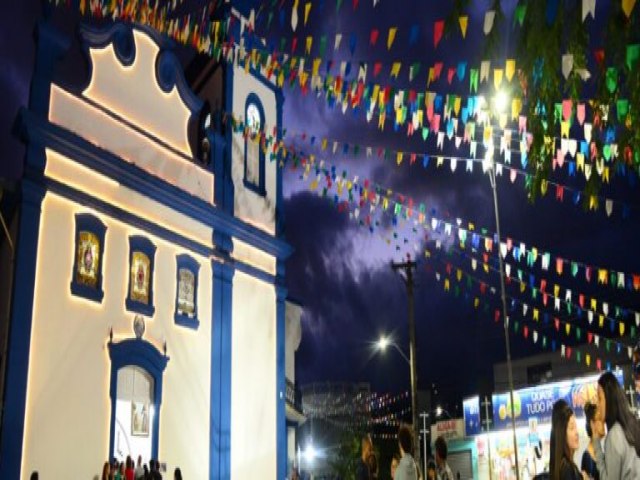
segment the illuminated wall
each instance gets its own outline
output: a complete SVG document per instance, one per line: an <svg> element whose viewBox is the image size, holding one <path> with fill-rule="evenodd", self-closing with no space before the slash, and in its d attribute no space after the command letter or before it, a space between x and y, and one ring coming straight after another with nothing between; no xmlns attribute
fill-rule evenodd
<svg viewBox="0 0 640 480"><path fill-rule="evenodd" d="M45 472L48 478L66 478L71 460L78 478L90 478L99 473L109 447L110 399L109 395L110 361L107 349L109 329L113 328L114 340L133 337L133 313L125 311L128 276L129 235L144 234L157 246L154 281L156 310L153 318L147 318L145 338L161 349L165 339L170 359L164 374L164 386L160 417L159 457L171 467L179 466L188 478L205 478L209 455L209 428L203 420L209 418L210 355L212 290L210 260L191 254L200 264L198 299L200 326L197 331L174 325L176 258L183 250L107 216L97 215L106 225L103 290L106 294L101 304L72 296L69 289L73 267L75 214L89 210L56 195L47 194L43 203L37 263L38 267L34 304L22 476L34 470Z"/></svg>
<svg viewBox="0 0 640 480"><path fill-rule="evenodd" d="M274 287L236 271L233 282L232 380L232 403L231 424L232 428L231 453L231 480L259 479L268 480L276 478L276 454L277 450L276 433L276 300Z"/></svg>

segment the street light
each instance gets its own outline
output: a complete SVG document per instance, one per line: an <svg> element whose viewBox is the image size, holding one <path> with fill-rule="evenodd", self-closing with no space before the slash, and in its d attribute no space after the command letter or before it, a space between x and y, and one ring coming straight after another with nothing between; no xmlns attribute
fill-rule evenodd
<svg viewBox="0 0 640 480"><path fill-rule="evenodd" d="M377 348L382 352L384 352L388 346L394 347L408 364L410 365L409 359L399 346L388 337L389 336L382 335L376 344Z"/></svg>
<svg viewBox="0 0 640 480"><path fill-rule="evenodd" d="M512 369L506 300L505 283L505 272L503 259L500 250L500 245L498 245L499 270L501 291L503 322L507 361L508 377L510 390L511 416L516 474L516 478L520 478L519 473L519 467L515 419L513 374ZM496 169L494 153L493 135L486 146L485 165L488 170L493 195L496 232L499 243L501 238L499 218L499 208L497 196ZM495 113L499 115L503 114L508 104L508 95L503 91L499 91L493 99L493 105Z"/></svg>

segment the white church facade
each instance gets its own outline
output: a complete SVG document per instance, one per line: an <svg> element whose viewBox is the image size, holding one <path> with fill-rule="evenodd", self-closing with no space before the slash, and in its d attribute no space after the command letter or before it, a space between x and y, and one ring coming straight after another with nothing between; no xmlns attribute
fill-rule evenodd
<svg viewBox="0 0 640 480"><path fill-rule="evenodd" d="M26 151L6 365L4 409L0 441L0 479L19 479L38 471L42 478L68 478L71 464L74 478L95 478L106 459L142 456L165 464L168 478L177 466L188 479L285 479L292 456L292 429L302 418L287 397L285 354L286 295L284 263L292 251L282 236L282 172L259 137L260 132L273 132L281 138L283 92L259 72L224 62L217 66L193 93L169 42L148 28L118 23L101 30L82 28L80 33L88 62L88 81L80 88L55 83L54 72L70 42L44 21L38 25L36 59L29 106L21 110L17 123ZM244 132L224 125L213 111L230 113L246 125ZM239 29L244 21L239 12L232 11Z"/></svg>

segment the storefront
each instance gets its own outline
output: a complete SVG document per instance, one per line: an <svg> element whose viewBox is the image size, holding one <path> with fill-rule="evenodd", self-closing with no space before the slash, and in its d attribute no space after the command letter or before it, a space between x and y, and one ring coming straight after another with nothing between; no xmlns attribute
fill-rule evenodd
<svg viewBox="0 0 640 480"><path fill-rule="evenodd" d="M552 409L555 402L564 398L574 411L577 419L580 438L580 447L576 453L575 461L579 465L581 456L588 442L584 420L584 407L587 402L595 402L597 398L597 381L600 376L596 375L573 380L547 384L514 391L514 408L518 454L518 461L521 479L528 479L548 469ZM478 478L483 479L499 480L515 478L515 456L512 425L510 393L492 394L492 411L493 415L492 430L489 434L481 432L479 397L475 397L465 400L463 405L465 432L466 437L474 437L477 456L477 464ZM618 370L615 374L621 384L623 384L623 372Z"/></svg>

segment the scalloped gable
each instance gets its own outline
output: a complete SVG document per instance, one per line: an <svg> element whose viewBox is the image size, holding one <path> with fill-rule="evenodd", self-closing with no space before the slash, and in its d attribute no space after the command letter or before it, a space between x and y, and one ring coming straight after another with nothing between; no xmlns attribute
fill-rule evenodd
<svg viewBox="0 0 640 480"><path fill-rule="evenodd" d="M179 72L167 72L167 69L178 68L178 61L162 61L169 53L161 53L158 44L145 32L133 27L133 62L121 62L116 53L113 39L103 48L89 46L89 54L91 65L91 77L88 87L83 91L84 96L119 115L136 126L162 140L189 157L193 156L188 139L188 126L192 111L180 95L177 82L164 81L165 84L174 83L169 91L165 91L159 83L158 73L178 76Z"/></svg>

